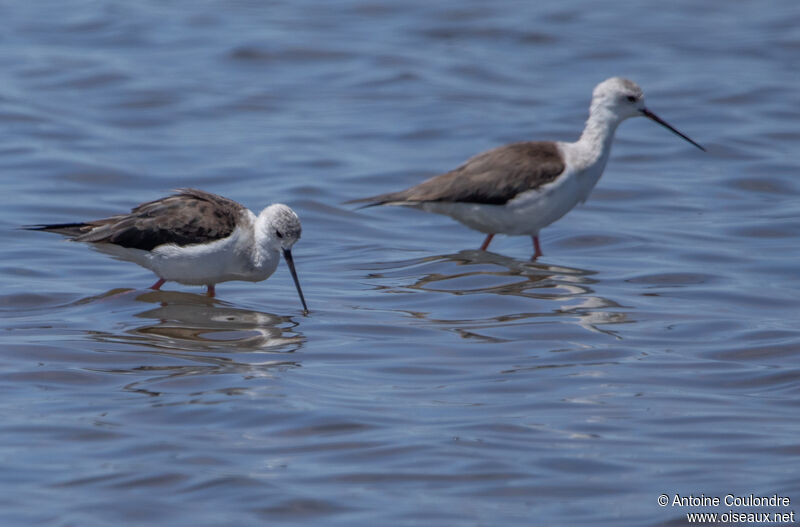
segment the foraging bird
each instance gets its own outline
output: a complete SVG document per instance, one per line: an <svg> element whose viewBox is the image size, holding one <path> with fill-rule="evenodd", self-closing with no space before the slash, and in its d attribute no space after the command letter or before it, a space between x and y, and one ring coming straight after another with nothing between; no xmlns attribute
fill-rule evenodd
<svg viewBox="0 0 800 527"><path fill-rule="evenodd" d="M703 147L673 127L646 108L642 89L631 80L615 77L601 82L593 91L589 117L578 141L572 143L555 141L519 142L498 147L476 155L454 170L433 177L406 190L353 200L347 203L368 202L365 206L390 205L406 206L449 216L469 227L487 235L480 249L486 251L495 233L532 236L534 250L533 261L542 254L539 241L539 231L562 217L579 203L584 203L602 174L608 159L615 131L621 122L632 117L647 117L704 151Z"/></svg>
<svg viewBox="0 0 800 527"><path fill-rule="evenodd" d="M292 209L282 204L273 204L263 210L258 216L235 201L196 189L179 189L176 194L139 205L129 213L88 222L30 226L25 229L53 232L69 236L72 241L91 243L93 247L118 259L133 262L154 272L160 278L150 288L157 290L168 280L190 285L206 285L208 296L214 297L216 283L234 280L258 282L272 276L282 253L288 265L304 309L308 311L295 269L291 249L301 235L301 225L298 217Z"/></svg>

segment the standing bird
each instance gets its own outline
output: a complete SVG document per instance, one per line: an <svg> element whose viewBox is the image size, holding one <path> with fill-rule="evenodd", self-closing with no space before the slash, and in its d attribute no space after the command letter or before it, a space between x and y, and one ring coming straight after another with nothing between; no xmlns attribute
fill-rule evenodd
<svg viewBox="0 0 800 527"><path fill-rule="evenodd" d="M632 117L647 117L704 151L703 147L677 130L645 107L643 92L637 83L615 76L598 84L593 92L589 116L582 134L576 142L543 141L511 143L478 154L456 169L433 177L406 190L353 200L347 203L368 202L365 207L381 205L399 205L447 215L471 228L487 234L480 250L486 250L495 233L532 236L534 251L532 261L542 255L539 240L539 231L562 217L579 203L585 202L602 174L608 160L615 131L621 122Z"/></svg>
<svg viewBox="0 0 800 527"><path fill-rule="evenodd" d="M25 229L53 232L69 236L72 241L89 242L93 247L118 259L133 262L154 272L159 279L150 289L158 290L167 280L189 285L206 285L208 296L214 297L216 283L234 280L259 282L274 274L282 252L288 265L304 309L308 311L295 269L291 249L301 235L301 225L298 217L292 209L282 204L273 204L263 210L258 216L235 201L196 189L179 189L176 194L139 205L129 213L98 220L76 223L30 226Z"/></svg>

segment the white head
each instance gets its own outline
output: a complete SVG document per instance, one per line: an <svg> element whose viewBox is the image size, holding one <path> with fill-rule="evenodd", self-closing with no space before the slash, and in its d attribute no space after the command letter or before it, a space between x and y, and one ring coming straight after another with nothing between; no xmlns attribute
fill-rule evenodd
<svg viewBox="0 0 800 527"><path fill-rule="evenodd" d="M289 268L305 311L309 312L299 283L291 251L292 247L301 237L302 229L299 217L290 207L282 204L273 204L261 211L256 222L256 227L261 233L262 246L268 250L282 252Z"/></svg>
<svg viewBox="0 0 800 527"><path fill-rule="evenodd" d="M642 89L633 81L619 77L612 77L598 84L594 89L590 109L590 115L607 121L615 127L624 120L631 117L644 116L663 126L672 132L686 140L701 150L706 150L687 136L680 132L646 108Z"/></svg>
<svg viewBox="0 0 800 527"><path fill-rule="evenodd" d="M602 111L609 112L620 121L632 117L641 115L641 110L645 108L643 92L637 84L630 80L619 77L612 77L598 84L593 91L591 106L591 113Z"/></svg>
<svg viewBox="0 0 800 527"><path fill-rule="evenodd" d="M277 251L291 250L292 246L300 239L302 231L300 220L296 213L289 207L283 204L274 204L263 209L259 215L257 222L258 227L263 232L265 243L269 249Z"/></svg>

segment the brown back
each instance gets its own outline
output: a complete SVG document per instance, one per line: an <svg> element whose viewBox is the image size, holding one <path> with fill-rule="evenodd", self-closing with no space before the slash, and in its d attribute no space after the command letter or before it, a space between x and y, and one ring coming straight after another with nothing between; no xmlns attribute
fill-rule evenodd
<svg viewBox="0 0 800 527"><path fill-rule="evenodd" d="M498 147L474 156L461 166L451 171L434 177L420 184L403 191L381 195L359 200L373 202L377 204L393 202L459 202L503 205L522 192L537 188L556 179L564 171L565 165L557 146L552 142L521 142Z"/></svg>
<svg viewBox="0 0 800 527"><path fill-rule="evenodd" d="M209 193L194 189L181 189L177 194L142 204L133 209L132 213L84 223L81 229L83 233L74 237L74 241L112 243L123 247L150 250L160 245L169 243L181 246L208 242L224 238L230 235L235 228L238 220L246 209L234 201Z"/></svg>

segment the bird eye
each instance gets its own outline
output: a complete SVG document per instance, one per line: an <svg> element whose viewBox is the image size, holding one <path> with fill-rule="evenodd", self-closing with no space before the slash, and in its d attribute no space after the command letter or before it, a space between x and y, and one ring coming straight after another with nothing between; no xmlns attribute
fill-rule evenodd
<svg viewBox="0 0 800 527"><path fill-rule="evenodd" d="M638 99L634 96L630 95L626 97L628 102L634 103Z"/></svg>
<svg viewBox="0 0 800 527"><path fill-rule="evenodd" d="M278 238L281 239L283 238L283 236L281 232L276 230L275 233Z"/></svg>

